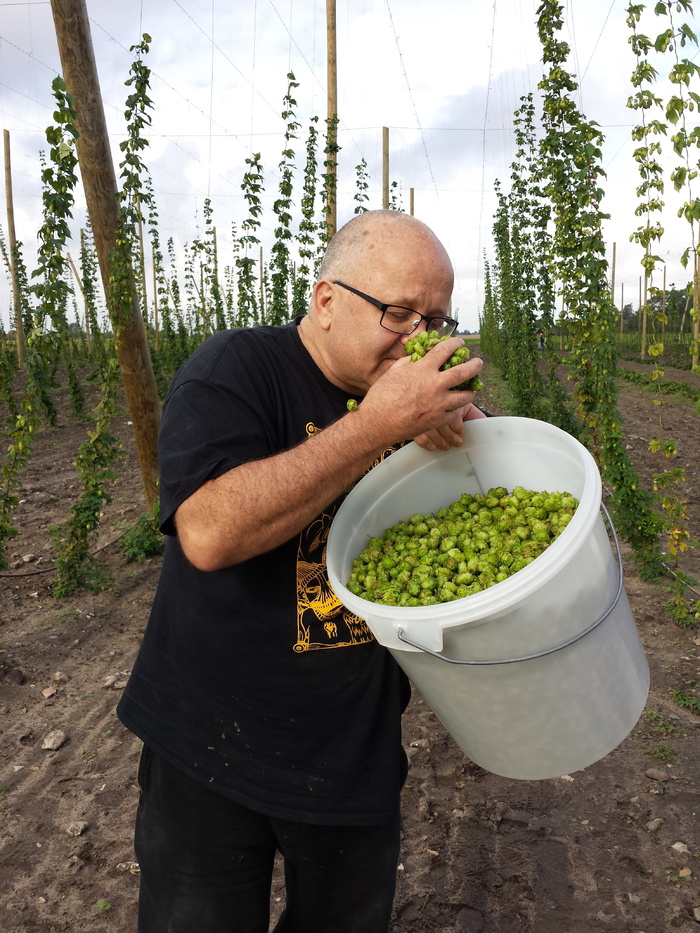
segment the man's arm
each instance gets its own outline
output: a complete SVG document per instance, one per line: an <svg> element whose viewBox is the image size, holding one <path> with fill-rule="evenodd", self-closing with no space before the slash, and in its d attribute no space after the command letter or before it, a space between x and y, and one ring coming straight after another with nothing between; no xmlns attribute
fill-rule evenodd
<svg viewBox="0 0 700 933"><path fill-rule="evenodd" d="M200 570L212 571L236 564L279 546L301 530L369 468L378 455L391 444L420 435L439 426L452 417L451 408L456 403L463 409L473 400L474 393L451 390L479 372L483 363L477 358L441 373L440 367L456 348L446 340L413 365L408 358L398 361L370 389L359 408L293 448L265 459L246 463L206 483L180 505L175 514L176 530L186 557Z"/></svg>

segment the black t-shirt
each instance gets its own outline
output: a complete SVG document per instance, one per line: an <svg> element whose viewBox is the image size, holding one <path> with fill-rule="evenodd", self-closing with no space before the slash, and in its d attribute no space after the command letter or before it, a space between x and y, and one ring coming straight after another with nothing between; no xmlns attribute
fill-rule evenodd
<svg viewBox="0 0 700 933"><path fill-rule="evenodd" d="M365 622L343 607L329 585L324 561L329 527L341 500L331 503L305 531L280 547L242 563L209 574L198 570L186 559L173 532L173 512L203 483L247 461L263 458L296 445L346 413L348 394L327 381L299 340L296 321L282 327L264 327L220 333L206 341L176 375L165 402L159 445L162 528L168 535L163 568L143 643L117 712L122 722L158 753L211 788L267 815L321 824L375 824L392 818L405 774L405 758L401 744L400 718L409 696L408 682L389 653L374 640Z"/></svg>

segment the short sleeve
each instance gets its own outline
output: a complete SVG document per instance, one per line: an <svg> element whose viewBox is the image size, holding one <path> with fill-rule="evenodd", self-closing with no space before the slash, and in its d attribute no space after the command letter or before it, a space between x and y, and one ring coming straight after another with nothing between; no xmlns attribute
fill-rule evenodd
<svg viewBox="0 0 700 933"><path fill-rule="evenodd" d="M179 505L207 481L213 479L246 462L268 456L271 452L269 429L260 406L253 408L235 392L215 383L197 380L185 382L172 391L163 412L158 447L160 474L160 512L161 530L167 534L175 534L172 518Z"/></svg>

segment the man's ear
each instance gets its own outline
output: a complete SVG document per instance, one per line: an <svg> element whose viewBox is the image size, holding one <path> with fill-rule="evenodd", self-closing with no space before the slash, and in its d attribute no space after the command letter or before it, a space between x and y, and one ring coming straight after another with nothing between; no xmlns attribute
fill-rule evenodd
<svg viewBox="0 0 700 933"><path fill-rule="evenodd" d="M335 298L334 290L331 283L325 280L321 280L315 286L313 294L314 309L314 313L318 323L324 330L329 330L333 312L333 306Z"/></svg>

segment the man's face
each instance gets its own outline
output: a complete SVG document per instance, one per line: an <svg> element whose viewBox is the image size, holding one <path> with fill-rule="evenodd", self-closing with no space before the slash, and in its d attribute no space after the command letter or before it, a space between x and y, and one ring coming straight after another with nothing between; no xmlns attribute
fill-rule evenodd
<svg viewBox="0 0 700 933"><path fill-rule="evenodd" d="M409 308L427 316L448 315L453 281L452 267L444 251L421 233L389 230L376 232L363 253L368 258L344 278L345 283L385 303ZM382 312L363 298L329 281L319 283L318 301L323 303L324 338L322 348L325 375L335 384L351 393L362 395L397 360L405 357L404 345L410 336L393 333L380 325ZM422 321L416 331L424 329L426 324Z"/></svg>

